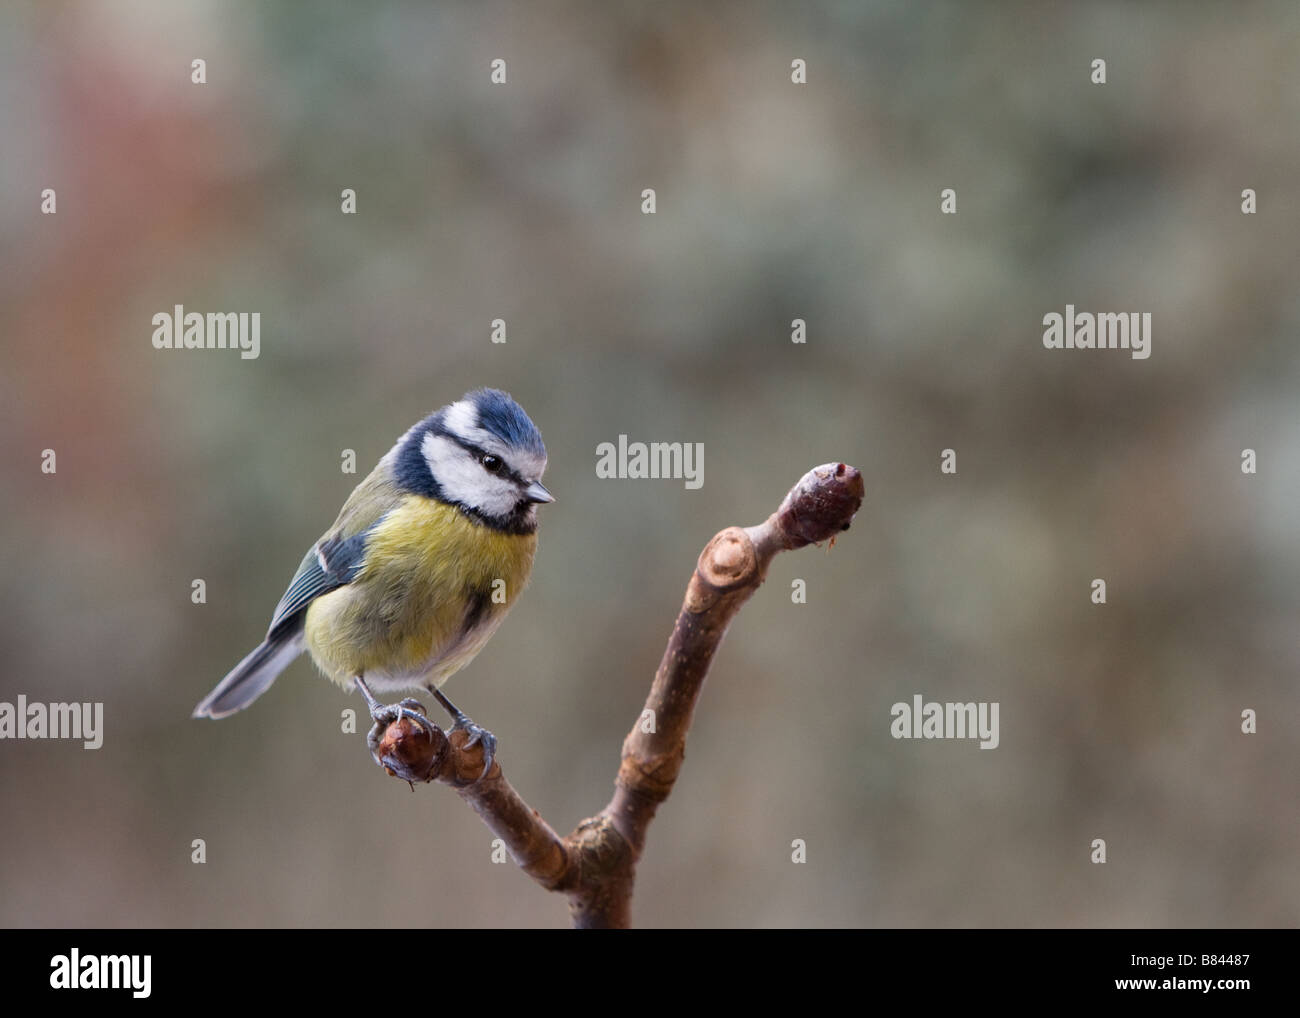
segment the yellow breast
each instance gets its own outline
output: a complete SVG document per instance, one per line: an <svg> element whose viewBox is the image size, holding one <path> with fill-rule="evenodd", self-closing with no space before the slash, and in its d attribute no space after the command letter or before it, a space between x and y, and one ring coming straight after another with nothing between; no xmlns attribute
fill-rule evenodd
<svg viewBox="0 0 1300 1018"><path fill-rule="evenodd" d="M323 672L344 685L360 674L382 689L437 684L471 660L499 624L528 581L536 547L536 534L516 535L495 531L447 504L411 494L376 526L367 540L365 564L352 583L317 598L308 608L304 625L307 647Z"/></svg>

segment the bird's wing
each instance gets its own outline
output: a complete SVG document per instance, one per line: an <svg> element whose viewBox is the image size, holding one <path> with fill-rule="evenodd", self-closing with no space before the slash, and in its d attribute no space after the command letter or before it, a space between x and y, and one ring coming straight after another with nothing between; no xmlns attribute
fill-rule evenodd
<svg viewBox="0 0 1300 1018"><path fill-rule="evenodd" d="M314 598L351 582L364 565L367 536L387 514L400 503L402 495L385 470L385 461L381 464L356 488L345 504L333 526L307 553L276 608L268 630L268 637L300 622L300 615Z"/></svg>
<svg viewBox="0 0 1300 1018"><path fill-rule="evenodd" d="M313 600L321 595L351 582L363 564L368 531L348 538L329 536L323 538L307 553L289 586L277 606L268 630L268 638L297 620L297 616Z"/></svg>

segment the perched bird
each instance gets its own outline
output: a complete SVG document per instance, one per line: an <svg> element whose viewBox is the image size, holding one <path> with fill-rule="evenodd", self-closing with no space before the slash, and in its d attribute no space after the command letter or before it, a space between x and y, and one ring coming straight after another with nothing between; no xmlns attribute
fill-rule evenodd
<svg viewBox="0 0 1300 1018"><path fill-rule="evenodd" d="M455 707L437 688L480 652L528 581L537 543L536 504L555 500L540 481L548 460L540 432L523 410L506 392L479 388L411 427L349 496L334 524L307 553L275 610L266 637L195 708L194 717L223 718L251 704L305 648L325 674L346 689L359 688L375 721L367 739L373 757L384 726L404 716L433 731L417 700L383 706L372 692L426 688L470 736L466 745L483 742L485 775L494 756L495 738Z"/></svg>

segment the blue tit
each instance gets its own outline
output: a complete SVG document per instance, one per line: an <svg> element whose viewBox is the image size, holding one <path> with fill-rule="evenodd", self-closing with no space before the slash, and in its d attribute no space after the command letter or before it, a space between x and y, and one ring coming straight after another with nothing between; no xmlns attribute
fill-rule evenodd
<svg viewBox="0 0 1300 1018"><path fill-rule="evenodd" d="M424 688L431 693L470 736L467 745L482 741L487 774L496 741L447 700L437 687L474 658L501 623L529 579L537 543L536 504L554 501L540 480L548 461L541 434L522 408L504 391L480 388L432 414L408 430L348 498L333 525L307 553L274 612L266 637L195 708L194 717L223 718L250 705L304 649L323 673L348 690L360 689L374 721L368 741L373 755L382 729L398 717L407 717L429 730L432 726L415 700L384 706L372 693Z"/></svg>

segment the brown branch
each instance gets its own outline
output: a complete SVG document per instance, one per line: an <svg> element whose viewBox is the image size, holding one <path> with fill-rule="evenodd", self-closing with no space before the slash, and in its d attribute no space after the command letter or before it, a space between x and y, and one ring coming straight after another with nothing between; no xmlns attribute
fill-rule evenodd
<svg viewBox="0 0 1300 1018"><path fill-rule="evenodd" d="M544 887L567 894L575 928L628 928L636 867L644 847L647 829L659 804L669 796L684 761L686 739L700 692L714 654L734 616L762 582L774 554L830 539L848 528L864 496L861 473L842 463L819 466L805 475L764 523L748 528L730 527L715 535L701 553L671 637L652 684L643 713L625 739L613 799L599 814L580 823L568 837L561 837L513 790L497 763L479 780L483 759L480 745L465 749L466 733L435 731L433 739L405 718L392 724L384 734L379 753L389 773L413 782L436 780L453 786L505 845L518 865Z"/></svg>

